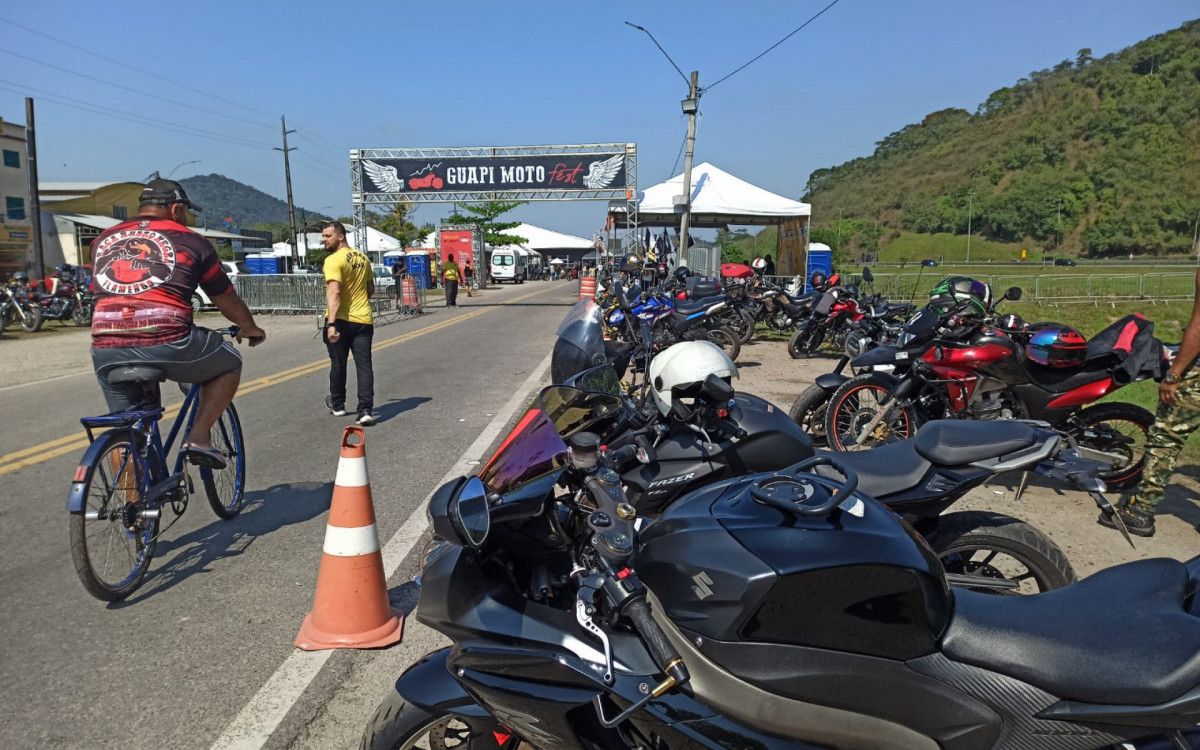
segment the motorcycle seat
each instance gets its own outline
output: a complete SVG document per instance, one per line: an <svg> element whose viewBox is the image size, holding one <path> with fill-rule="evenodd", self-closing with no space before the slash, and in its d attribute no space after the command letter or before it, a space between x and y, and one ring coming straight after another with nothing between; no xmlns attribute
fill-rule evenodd
<svg viewBox="0 0 1200 750"><path fill-rule="evenodd" d="M1035 596L1006 597L955 589L955 612L943 638L942 651L949 659L1013 677L1066 700L1119 705L1156 705L1178 697L1200 683L1200 619L1185 609L1186 600L1195 593L1186 566L1178 561L1160 558L1135 561L1105 569L1079 582Z"/></svg>
<svg viewBox="0 0 1200 750"><path fill-rule="evenodd" d="M677 301L675 304L676 311L686 316L702 311L724 300L724 296L712 296L694 300Z"/></svg>
<svg viewBox="0 0 1200 750"><path fill-rule="evenodd" d="M935 420L923 425L912 440L915 451L933 464L946 466L963 465L994 458L1021 450L1032 445L1038 437L1035 429L1024 423L1004 420L988 421Z"/></svg>
<svg viewBox="0 0 1200 750"><path fill-rule="evenodd" d="M1043 389L1056 394L1065 393L1075 388L1109 377L1112 360L1107 357L1099 357L1093 360L1085 361L1081 366L1066 368L1053 368L1026 361L1025 368L1030 380Z"/></svg>
<svg viewBox="0 0 1200 750"><path fill-rule="evenodd" d="M163 382L167 379L164 371L160 368L149 366L120 366L107 372L107 379L110 384L140 383Z"/></svg>
<svg viewBox="0 0 1200 750"><path fill-rule="evenodd" d="M839 452L831 454L837 461L846 465L858 475L858 490L875 499L886 502L886 496L910 490L919 484L932 465L915 451L911 441L902 441L864 451ZM838 479L842 478L838 472L828 467L819 467L816 473ZM818 455L829 451L818 451Z"/></svg>

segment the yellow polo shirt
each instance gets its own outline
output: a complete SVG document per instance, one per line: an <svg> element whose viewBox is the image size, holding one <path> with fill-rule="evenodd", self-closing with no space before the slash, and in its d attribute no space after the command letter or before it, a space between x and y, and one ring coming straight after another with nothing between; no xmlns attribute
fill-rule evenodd
<svg viewBox="0 0 1200 750"><path fill-rule="evenodd" d="M352 248L346 247L328 256L324 262L323 271L326 283L333 281L340 281L341 289L340 304L336 314L337 319L363 324L372 324L373 320L368 291L368 281L373 280L373 273L369 259L366 255Z"/></svg>

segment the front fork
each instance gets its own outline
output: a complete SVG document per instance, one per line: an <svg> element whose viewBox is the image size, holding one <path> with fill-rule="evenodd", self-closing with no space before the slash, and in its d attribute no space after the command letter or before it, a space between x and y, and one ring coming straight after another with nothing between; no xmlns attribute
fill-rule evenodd
<svg viewBox="0 0 1200 750"><path fill-rule="evenodd" d="M854 438L855 444L860 446L864 443L892 409L907 399L917 386L916 378L904 378L887 393L869 422L861 428Z"/></svg>

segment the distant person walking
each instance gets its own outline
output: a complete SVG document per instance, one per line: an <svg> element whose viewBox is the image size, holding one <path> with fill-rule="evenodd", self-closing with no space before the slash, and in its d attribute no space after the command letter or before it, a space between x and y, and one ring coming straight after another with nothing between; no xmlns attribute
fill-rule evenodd
<svg viewBox="0 0 1200 750"><path fill-rule="evenodd" d="M1154 536L1155 530L1155 515L1175 468L1177 460L1187 440L1200 425L1200 375L1193 366L1200 353L1200 272L1197 272L1194 307L1177 354L1160 385L1156 419L1147 436L1145 465L1142 479L1134 495L1116 507L1129 533L1144 537ZM1101 513L1098 523L1114 529L1116 524L1112 515Z"/></svg>
<svg viewBox="0 0 1200 750"><path fill-rule="evenodd" d="M776 275L776 268L771 255L767 253L764 257L766 264L763 271L763 274L768 277Z"/></svg>
<svg viewBox="0 0 1200 750"><path fill-rule="evenodd" d="M373 334L373 321L370 298L374 293L374 279L369 258L347 244L345 227L339 222L332 221L322 224L322 241L325 249L331 253L324 262L327 308L323 337L331 360L329 384L330 393L324 402L332 415L345 416L347 358L352 354L355 362L358 394L357 407L357 424L364 426L373 424L373 375L371 353Z"/></svg>
<svg viewBox="0 0 1200 750"><path fill-rule="evenodd" d="M467 262L463 270L465 283L468 289L468 293L470 296L470 290L474 288L475 272L469 260Z"/></svg>
<svg viewBox="0 0 1200 750"><path fill-rule="evenodd" d="M403 288L403 280L406 275L406 265L404 257L402 255L398 260L396 264L392 266L393 285L392 292L394 296L397 310L402 310Z"/></svg>
<svg viewBox="0 0 1200 750"><path fill-rule="evenodd" d="M446 307L451 308L456 308L457 295L459 282L462 277L462 273L454 258L452 253L447 255L447 259L442 266L442 281L445 289L446 303Z"/></svg>

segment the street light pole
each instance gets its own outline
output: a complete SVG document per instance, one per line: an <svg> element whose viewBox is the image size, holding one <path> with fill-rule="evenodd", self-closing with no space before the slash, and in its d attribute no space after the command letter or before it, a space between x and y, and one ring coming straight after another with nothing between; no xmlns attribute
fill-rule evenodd
<svg viewBox="0 0 1200 750"><path fill-rule="evenodd" d="M690 76L689 95L682 103L682 109L684 114L688 115L688 127L686 145L683 190L683 198L684 202L680 228L680 265L687 265L687 251L689 243L689 229L691 206L691 182L699 92L698 91L698 71L693 71Z"/></svg>
<svg viewBox="0 0 1200 750"><path fill-rule="evenodd" d="M170 179L174 172L178 170L180 167L191 164L200 163L200 160L192 160L190 161L186 161L178 165L171 170L167 175L167 179Z"/></svg>
<svg viewBox="0 0 1200 750"><path fill-rule="evenodd" d="M970 249L972 230L973 208L973 191L968 191L969 205L968 233L966 251L966 262L970 264Z"/></svg>

